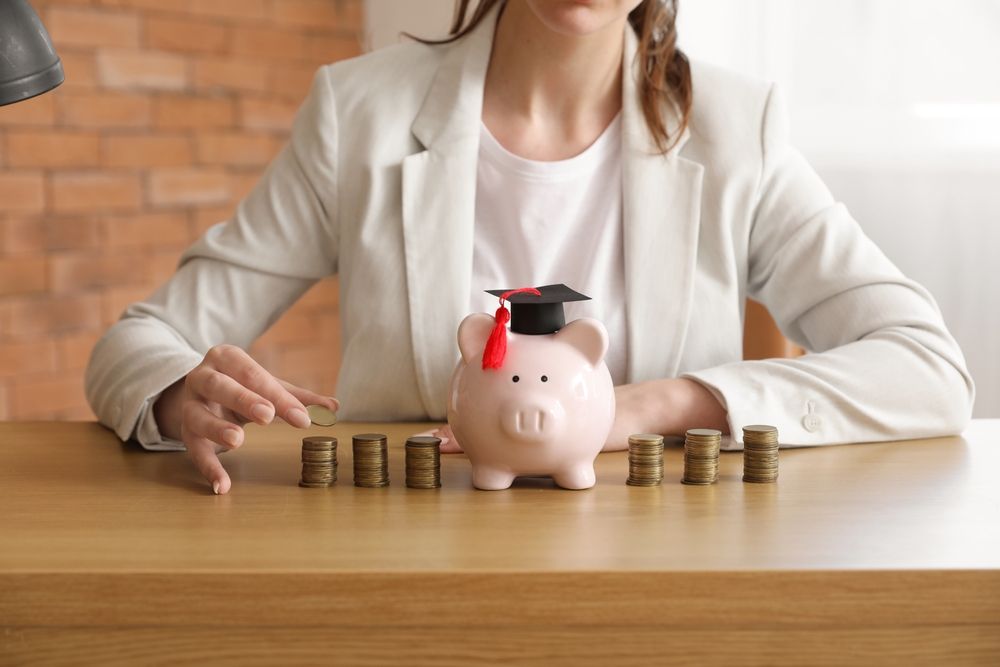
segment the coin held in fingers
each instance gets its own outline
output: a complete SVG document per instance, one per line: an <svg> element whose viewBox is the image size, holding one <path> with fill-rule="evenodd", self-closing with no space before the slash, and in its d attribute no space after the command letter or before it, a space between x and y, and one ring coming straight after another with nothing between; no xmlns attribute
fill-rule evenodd
<svg viewBox="0 0 1000 667"><path fill-rule="evenodd" d="M328 427L337 424L336 413L324 406L315 404L307 406L307 411L310 420L313 425Z"/></svg>

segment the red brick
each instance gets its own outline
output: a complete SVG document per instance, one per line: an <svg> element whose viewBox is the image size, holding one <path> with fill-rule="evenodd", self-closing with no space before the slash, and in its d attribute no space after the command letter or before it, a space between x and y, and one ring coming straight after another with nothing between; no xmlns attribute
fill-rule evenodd
<svg viewBox="0 0 1000 667"><path fill-rule="evenodd" d="M235 118L233 103L229 99L221 98L204 98L180 95L163 95L156 98L154 106L154 123L157 128L166 129L195 129L200 130L232 126Z"/></svg>
<svg viewBox="0 0 1000 667"><path fill-rule="evenodd" d="M193 162L192 140L188 136L179 134L163 135L150 135L145 133L136 135L115 135L103 137L103 158L105 166L142 168L153 167L187 166Z"/></svg>
<svg viewBox="0 0 1000 667"><path fill-rule="evenodd" d="M93 217L55 217L49 216L43 222L45 249L50 250L78 250L99 248L101 242L101 237L99 221Z"/></svg>
<svg viewBox="0 0 1000 667"><path fill-rule="evenodd" d="M104 210L136 210L141 202L141 188L138 174L86 173L69 172L52 174L52 205L55 212L88 212Z"/></svg>
<svg viewBox="0 0 1000 667"><path fill-rule="evenodd" d="M243 26L234 28L231 52L236 55L257 61L266 61L279 60L283 61L298 60L304 58L307 51L305 41L300 31L278 29L269 27Z"/></svg>
<svg viewBox="0 0 1000 667"><path fill-rule="evenodd" d="M161 0L92 0L96 4L108 7L144 9L153 10L160 12L183 13L188 13L192 4L198 0L171 0L167 1Z"/></svg>
<svg viewBox="0 0 1000 667"><path fill-rule="evenodd" d="M49 93L36 96L30 99L0 107L0 127L29 126L52 126L55 121L55 106L53 98L54 93Z"/></svg>
<svg viewBox="0 0 1000 667"><path fill-rule="evenodd" d="M191 53L211 54L226 52L230 37L229 27L217 22L195 21L171 16L150 16L145 19L144 25L145 45L150 48Z"/></svg>
<svg viewBox="0 0 1000 667"><path fill-rule="evenodd" d="M196 136L198 159L201 164L244 167L251 166L264 166L272 160L281 146L281 142L271 135L242 133L204 133Z"/></svg>
<svg viewBox="0 0 1000 667"><path fill-rule="evenodd" d="M110 88L163 90L178 91L187 88L189 83L187 62L183 57L161 52L116 50L112 51L98 51L97 60L98 77L101 84Z"/></svg>
<svg viewBox="0 0 1000 667"><path fill-rule="evenodd" d="M237 203L247 197L253 189L259 182L262 175L260 171L253 170L251 171L241 171L231 173L229 182L231 195Z"/></svg>
<svg viewBox="0 0 1000 667"><path fill-rule="evenodd" d="M281 0L270 5L270 17L275 23L309 29L324 28L331 28L339 25L344 14L338 10L336 3L328 0Z"/></svg>
<svg viewBox="0 0 1000 667"><path fill-rule="evenodd" d="M33 218L11 218L4 220L0 220L0 254L7 255L29 253L37 253L45 248L45 237L41 220Z"/></svg>
<svg viewBox="0 0 1000 667"><path fill-rule="evenodd" d="M152 248L157 249L186 247L191 241L189 218L187 212L163 212L107 217L104 221L106 247L118 249L125 248Z"/></svg>
<svg viewBox="0 0 1000 667"><path fill-rule="evenodd" d="M339 291L338 282L336 277L331 277L318 282L303 295L296 303L296 307L302 309L304 312L308 310L316 310L328 312L337 308L339 303Z"/></svg>
<svg viewBox="0 0 1000 667"><path fill-rule="evenodd" d="M300 103L304 100L311 86L317 68L311 64L307 65L299 65L275 66L270 69L268 80L268 90L273 95Z"/></svg>
<svg viewBox="0 0 1000 667"><path fill-rule="evenodd" d="M55 91L55 95L63 94L67 91L84 90L93 90L97 84L96 59L93 51L79 51L68 49L60 49L59 54L63 67L65 78L64 82Z"/></svg>
<svg viewBox="0 0 1000 667"><path fill-rule="evenodd" d="M6 343L0 342L0 376L14 376L26 373L42 373L55 371L57 367L56 344L51 340L42 339L12 343Z"/></svg>
<svg viewBox="0 0 1000 667"><path fill-rule="evenodd" d="M0 306L0 322L8 336L14 339L23 339L28 337L47 336L64 332L97 330L101 327L99 297L95 294L79 294L70 296L56 296L34 297L5 300Z"/></svg>
<svg viewBox="0 0 1000 667"><path fill-rule="evenodd" d="M275 365L275 371L280 373L279 377L300 377L315 372L317 368L317 359L326 352L319 343L311 345L301 345L283 346L279 348Z"/></svg>
<svg viewBox="0 0 1000 667"><path fill-rule="evenodd" d="M0 171L0 202L5 213L36 213L44 210L45 204L43 176L41 172L27 171Z"/></svg>
<svg viewBox="0 0 1000 667"><path fill-rule="evenodd" d="M76 217L67 218L50 216L45 218L12 218L0 223L0 252L8 255L27 254L40 254L46 251L56 250L96 248L100 245L100 230L96 220Z"/></svg>
<svg viewBox="0 0 1000 667"><path fill-rule="evenodd" d="M95 8L80 8L52 7L47 11L46 26L57 48L65 46L102 47L136 47L139 43L139 22L136 14Z"/></svg>
<svg viewBox="0 0 1000 667"><path fill-rule="evenodd" d="M272 99L250 98L240 98L239 106L240 125L248 129L287 132L291 129L295 115L300 104L292 102Z"/></svg>
<svg viewBox="0 0 1000 667"><path fill-rule="evenodd" d="M143 283L146 279L145 264L130 254L106 255L87 253L53 254L49 260L51 276L50 280L52 292L71 292L83 289L107 287Z"/></svg>
<svg viewBox="0 0 1000 667"><path fill-rule="evenodd" d="M49 418L57 412L74 408L81 408L87 406L82 379L78 374L68 374L62 372L26 375L15 379L12 390L13 398L12 419Z"/></svg>
<svg viewBox="0 0 1000 667"><path fill-rule="evenodd" d="M194 66L194 84L197 89L210 92L217 91L232 91L262 93L268 92L268 75L266 67L258 63L235 59L199 59Z"/></svg>
<svg viewBox="0 0 1000 667"><path fill-rule="evenodd" d="M181 253L179 250L169 250L164 252L156 252L147 256L146 261L148 265L150 277L150 283L156 285L160 285L172 276L176 271Z"/></svg>
<svg viewBox="0 0 1000 667"><path fill-rule="evenodd" d="M147 95L102 91L98 93L68 91L57 96L57 107L59 123L68 126L86 128L141 128L148 127L151 119L151 103Z"/></svg>
<svg viewBox="0 0 1000 667"><path fill-rule="evenodd" d="M100 332L86 332L82 333L66 335L58 338L56 342L57 358L58 367L63 370L81 370L85 368L94 347L101 336Z"/></svg>
<svg viewBox="0 0 1000 667"><path fill-rule="evenodd" d="M85 6L90 6L94 4L93 0L31 0L31 4L43 19L45 19L44 13L47 8L53 6L60 5L64 6L68 5Z"/></svg>
<svg viewBox="0 0 1000 667"><path fill-rule="evenodd" d="M149 283L148 284L117 286L104 290L101 295L101 317L102 327L107 327L119 320L125 309L133 303L144 300L150 296L154 290Z"/></svg>
<svg viewBox="0 0 1000 667"><path fill-rule="evenodd" d="M215 206L198 207L194 213L192 232L195 238L201 237L205 231L216 224L223 223L229 220L235 214L235 206L229 203L221 205Z"/></svg>
<svg viewBox="0 0 1000 667"><path fill-rule="evenodd" d="M265 0L194 0L188 5L188 10L191 14L211 17L233 19L237 21L254 21L266 19L267 15Z"/></svg>
<svg viewBox="0 0 1000 667"><path fill-rule="evenodd" d="M80 167L97 166L99 162L99 139L97 133L61 130L36 130L26 129L18 130L10 129L7 135L7 164L16 167Z"/></svg>
<svg viewBox="0 0 1000 667"><path fill-rule="evenodd" d="M0 259L0 296L19 295L43 292L46 288L46 258L41 256L28 257L4 258Z"/></svg>
<svg viewBox="0 0 1000 667"><path fill-rule="evenodd" d="M317 320L313 314L300 312L294 308L287 312L269 329L259 339L261 346L296 344L314 342L318 340Z"/></svg>
<svg viewBox="0 0 1000 667"><path fill-rule="evenodd" d="M149 200L151 204L159 206L213 204L228 200L230 196L230 181L225 171L219 169L199 168L154 169L149 176Z"/></svg>
<svg viewBox="0 0 1000 667"><path fill-rule="evenodd" d="M336 5L339 24L344 27L359 30L364 28L364 4L365 0L336 0Z"/></svg>
<svg viewBox="0 0 1000 667"><path fill-rule="evenodd" d="M324 346L338 354L341 348L341 330L339 309L335 308L324 310L315 310L321 340Z"/></svg>
<svg viewBox="0 0 1000 667"><path fill-rule="evenodd" d="M355 57L362 53L361 42L357 36L348 36L329 34L322 34L318 35L306 35L305 40L305 58L311 63L324 64Z"/></svg>

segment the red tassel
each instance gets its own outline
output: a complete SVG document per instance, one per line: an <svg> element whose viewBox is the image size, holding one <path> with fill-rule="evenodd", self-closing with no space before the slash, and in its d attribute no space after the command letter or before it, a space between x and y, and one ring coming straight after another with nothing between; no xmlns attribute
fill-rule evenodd
<svg viewBox="0 0 1000 667"><path fill-rule="evenodd" d="M510 319L510 313L503 303L512 295L518 293L531 293L537 296L541 294L539 290L530 287L510 290L500 296L500 305L495 314L495 324L485 345L482 364L482 369L498 369L502 366L506 353L507 346L506 325Z"/></svg>

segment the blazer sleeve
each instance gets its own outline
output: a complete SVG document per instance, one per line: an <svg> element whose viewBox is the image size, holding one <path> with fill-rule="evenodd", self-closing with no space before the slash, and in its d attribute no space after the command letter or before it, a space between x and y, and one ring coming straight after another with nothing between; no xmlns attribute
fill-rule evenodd
<svg viewBox="0 0 1000 667"><path fill-rule="evenodd" d="M736 362L684 375L707 385L724 404L735 441L744 425L762 423L777 425L783 444L811 445L928 437L959 433L970 419L975 389L958 344L948 332L936 303L926 290L902 274L861 229L842 204L838 203L802 156L790 146L783 104L772 86L762 121L762 167L748 247L747 295L765 304L785 335L811 352L799 358ZM905 221L899 221L899 233L905 233Z"/></svg>
<svg viewBox="0 0 1000 667"><path fill-rule="evenodd" d="M309 93L296 114L290 138L230 219L211 228L182 255L176 273L147 300L130 305L94 347L85 376L86 396L99 421L114 430L122 440L135 436L148 449L179 449L183 444L160 437L151 407L162 391L193 369L211 346L227 342L246 348L318 279L336 272L338 251L336 206L337 121L327 66L316 71Z"/></svg>

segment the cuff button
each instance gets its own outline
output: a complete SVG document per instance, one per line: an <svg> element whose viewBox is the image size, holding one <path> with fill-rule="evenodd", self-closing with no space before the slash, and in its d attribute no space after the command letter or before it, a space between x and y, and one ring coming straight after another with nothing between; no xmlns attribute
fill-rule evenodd
<svg viewBox="0 0 1000 667"><path fill-rule="evenodd" d="M822 420L817 414L807 414L802 420L803 427L809 432L814 432L818 430L822 427Z"/></svg>

